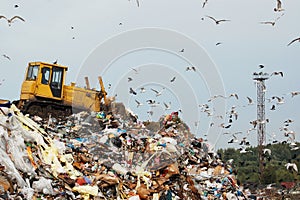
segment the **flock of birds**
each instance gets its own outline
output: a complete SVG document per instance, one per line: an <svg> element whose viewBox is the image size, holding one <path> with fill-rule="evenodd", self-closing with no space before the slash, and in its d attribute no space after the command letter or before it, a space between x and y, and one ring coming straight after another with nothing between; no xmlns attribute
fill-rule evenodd
<svg viewBox="0 0 300 200"><path fill-rule="evenodd" d="M260 22L260 24L271 25L271 26L275 26L276 22L282 17L283 17L285 13L284 14L285 9L283 7L282 9L282 4L281 0L276 0L277 2L275 9L274 7L274 12L281 13L281 15L276 18L272 21L264 21ZM232 20L224 19L216 19L216 18L212 16L206 15L205 18L206 17L214 21L215 24L218 25L222 23L231 21ZM289 46L295 42L300 42L300 37L294 39L287 44L287 46ZM202 7L203 8L208 4L208 0L204 0ZM217 46L223 43L220 42L217 42L216 45ZM204 20L204 16L203 18L202 16L202 20Z"/></svg>
<svg viewBox="0 0 300 200"><path fill-rule="evenodd" d="M0 15L0 20L6 20L6 23L7 21L9 27L16 21L20 21L25 22L25 19L19 16L17 16L17 15L10 18L3 15ZM2 54L3 58L4 58L10 61L11 59L8 55L4 54ZM14 7L15 8L19 8L19 5L15 4Z"/></svg>
<svg viewBox="0 0 300 200"><path fill-rule="evenodd" d="M158 107L163 106L165 111L170 110L171 110L171 102L163 102L161 105L161 102L158 102L157 99L148 99L144 101L146 102L141 102L141 100L135 99L136 107L138 108L145 105L146 103L150 108L151 109L146 112L152 116L153 114L153 110L152 112L151 108L156 107ZM138 95L140 93L145 93L148 89L147 89L144 87L139 88L139 91L134 90L131 86L129 89L129 94L133 95L134 96ZM153 88L149 88L149 91L152 92L152 93L155 97L156 98L162 95L166 89L165 87L162 87L161 90L158 90Z"/></svg>
<svg viewBox="0 0 300 200"><path fill-rule="evenodd" d="M135 97L138 97L138 94L142 94L147 92L148 90L155 97L152 99L146 99L143 103L140 99L135 99L136 107L139 108L146 105L150 107L150 110L147 111L148 114L152 116L153 114L152 108L155 107L163 107L164 110L167 111L172 109L172 102L160 102L156 99L161 96L165 93L166 89L165 87L157 88L151 88L142 87L135 89L131 87L129 87L129 94ZM189 73L189 71L192 72L196 72L196 67L192 66L186 66L185 68L185 72ZM176 76L172 76L169 80L170 84L174 84L176 81ZM127 77L127 82L129 83L133 81L134 81L134 77ZM130 68L136 73L133 74L138 74L139 70L134 68ZM184 49L182 49L178 52L184 52ZM108 88L112 88L110 83ZM178 111L182 112L180 108Z"/></svg>
<svg viewBox="0 0 300 200"><path fill-rule="evenodd" d="M227 142L228 144L233 146L238 149L241 154L251 153L252 151L247 148L252 145L248 139L250 134L254 134L260 124L267 124L271 120L267 119L261 121L256 119L256 120L249 121L249 130L233 132L230 131L235 122L239 120L239 107L255 106L255 100L248 96L246 96L244 102L237 93L232 93L225 96L221 95L214 95L209 98L206 103L199 105L200 112L205 114L208 117L216 117L221 119L224 121L219 124L210 123L209 126L217 126L221 128L224 136L229 138ZM136 89L129 87L129 94L135 97L136 108L144 106L154 107L161 106L166 110L171 110L172 103L159 102L157 98L164 94L166 88L163 87L159 89L141 87ZM285 119L278 131L280 131L286 139L280 142L289 144L291 150L296 151L300 149L300 147L296 142L296 133L288 127L295 122L291 119ZM212 102L219 98L227 100L239 101L242 100L244 105L233 106L223 115L216 116L214 113L214 108L210 107ZM269 110L273 112L277 106L280 106L284 104L287 97L291 99L299 95L300 95L300 91L292 91L280 96L272 96L266 99L267 103L271 105ZM268 78L277 77L283 78L285 74L281 71L275 71L271 73L263 72L264 68L264 65L258 65L259 71L252 74L255 76L268 76ZM148 99L143 102L136 98L138 95L147 92L152 93L153 99ZM291 162L285 164L285 168L298 172L297 164ZM270 143L274 144L279 142L277 139L275 134L267 134L269 138ZM185 72L197 72L196 68L192 66L185 66ZM271 150L266 148L262 150L264 155L269 158L271 155ZM170 77L170 84L176 83L176 77ZM136 77L127 77L128 83L134 81ZM148 115L153 115L153 110L147 110ZM207 141L206 136L204 133L204 141ZM138 74L138 69L133 69ZM183 48L178 52L184 52ZM200 125L196 121L195 126ZM264 87L264 92L268 90ZM258 83L256 79L254 83Z"/></svg>
<svg viewBox="0 0 300 200"><path fill-rule="evenodd" d="M238 106L232 106L230 110L226 114L226 116L214 116L214 109L209 107L209 103L213 101L218 98L229 99L233 98L239 101L239 94L233 93L227 96L219 95L215 95L208 99L207 103L200 105L200 112L206 113L208 117L217 117L223 119L228 118L226 123L222 123L217 126L225 130L230 130L234 123L234 122L238 120ZM243 132L241 131L233 133L229 131L223 131L223 135L231 135L231 137L228 141L228 144L235 144L239 145L240 153L244 154L252 151L246 148L251 145L248 140L248 136L254 131L256 131L259 125L269 123L269 118L264 120L254 120L249 122L251 127L246 131L246 135L241 137L239 140L237 134L243 134ZM289 129L290 124L294 122L294 120L288 119L283 122L283 127L280 127L279 129L287 139L281 142L284 143L288 143L292 151L296 151L300 148L295 141L295 132ZM285 10L282 6L282 2L280 0L276 0L276 7L272 10L280 15L273 20L268 21L264 21L258 22L261 24L274 26L285 14ZM267 103L271 104L269 111L276 111L277 107L285 103L285 97L281 96L272 96L267 99ZM271 77L275 76L284 77L284 73L281 71L276 71L269 74L262 71L252 74L255 76L266 76ZM205 15L202 19L203 20L206 18L211 20L217 25L232 21L227 19L218 19L214 17L209 15ZM293 163L287 163L285 165L287 169L291 169L298 172L297 164ZM161 102L151 99L149 99L145 102L151 106L159 106ZM241 107L244 107L254 105L255 101L251 97L247 96L247 103ZM300 91L292 91L285 95L288 95L292 98L298 95L300 95ZM270 141L273 143L277 143L279 142L276 138L275 133L270 136ZM154 92L157 96L161 95L165 88L160 91L155 90L151 87L150 91ZM263 149L263 154L267 156L271 155L271 149ZM296 42L300 42L300 37L292 40L286 45L289 46ZM128 92L132 95L137 95L139 91L135 91L132 87ZM186 67L186 71L196 71L196 67L190 66ZM136 105L138 107L143 105L140 100L135 99ZM165 109L170 109L171 102L167 104L163 102ZM176 81L176 77L170 77L170 83L172 84ZM204 0L202 7L204 8L208 3L208 0ZM186 49L182 48L179 52L184 53ZM259 65L259 69L263 70L264 66L263 65ZM222 42L217 42L215 45L217 46L222 44ZM210 123L209 127L215 126L215 123ZM141 93L145 92L145 88L141 88ZM199 121L195 122L195 126L199 126ZM132 78L128 78L129 82L133 80ZM153 111L148 111L148 113L153 114ZM266 89L264 84L264 91L265 93Z"/></svg>
<svg viewBox="0 0 300 200"><path fill-rule="evenodd" d="M201 112L206 113L208 117L218 117L228 121L228 123L222 123L218 125L223 129L222 134L226 135L230 135L227 143L230 145L232 144L234 147L238 146L237 148L241 154L252 153L250 149L250 142L248 138L252 131L257 131L259 125L269 123L269 119L260 120L256 120L250 121L250 128L247 130L245 135L238 138L238 135L241 135L245 132L241 131L235 132L230 132L231 127L238 118L238 107L244 107L254 105L254 100L250 97L247 96L247 104L240 106L232 106L230 110L226 112L226 116L214 116L214 109L209 107L209 103L219 98L229 99L232 98L239 100L239 94L233 93L226 97L222 95L215 95L208 99L207 103L200 105ZM288 144L291 151L296 151L300 149L299 145L296 141L296 132L290 129L290 125L294 123L294 119L287 119L283 121L281 128L280 126L278 130L282 133L285 139L282 141L277 141L275 132L271 135L267 133L267 136L270 137L269 141L272 145L280 142L283 144ZM292 91L281 96L272 96L266 99L267 103L271 103L272 105L269 109L274 112L276 106L284 105L285 101L285 95L290 98L294 98L295 96L300 95L300 91ZM261 71L253 73L254 76L267 76L270 78L274 76L284 77L284 73L281 71L276 71L270 74ZM290 162L285 164L286 169L297 172L298 174L298 168L296 163ZM265 148L262 153L265 158L270 159L271 153L271 149ZM263 65L259 65L259 69L261 70L265 67ZM215 124L211 122L210 126L215 126ZM264 92L266 91L266 87L264 85Z"/></svg>
<svg viewBox="0 0 300 200"><path fill-rule="evenodd" d="M201 112L206 113L208 117L218 117L223 119L227 116L214 116L214 109L209 107L209 103L218 98L228 99L233 98L239 101L239 95L236 93L232 93L226 97L222 95L215 95L208 99L207 103L200 105ZM228 123L223 123L219 125L222 128L227 129L231 128L233 122L238 119L238 113L237 106L232 106L230 110L227 113ZM284 132L284 136L289 137L288 141L295 145L295 132L288 130L289 125L294 121L290 119L284 121L284 127L279 129ZM272 96L266 99L267 103L271 103L272 105L270 108L271 111L275 110L276 106L279 106L285 103L285 97L276 96ZM252 126L247 132L247 136L252 131L256 130L257 126L260 124L264 124L269 122L269 118L261 121L259 120L254 120L249 122ZM269 75L269 77L275 75L283 77L283 72L279 71L276 71L270 74L266 73L253 73L253 75ZM252 97L246 96L247 104L238 107L244 107L254 105L254 101ZM228 141L228 143L240 143L237 139L236 134L243 132L239 132L232 134L233 138ZM292 98L298 95L300 95L300 91L291 91L291 92L283 95L288 95ZM246 141L247 137L244 137L240 144L241 145L245 144L250 145L250 143ZM266 91L266 87L264 85L264 92ZM210 126L214 126L214 123L211 123ZM264 68L260 64L260 69ZM223 134L229 134L231 133L225 132ZM275 140L272 141L275 143Z"/></svg>
<svg viewBox="0 0 300 200"><path fill-rule="evenodd" d="M218 117L229 123L222 123L218 125L222 130L223 137L229 136L227 141L228 145L239 150L240 154L244 154L253 153L250 147L251 144L248 138L252 133L257 131L259 125L269 123L269 119L261 120L254 120L249 122L250 125L248 130L244 131L238 131L232 132L230 131L234 123L234 122L238 120L239 112L238 107L244 107L254 105L255 101L250 97L246 97L247 101L247 105L237 106L233 106L226 112L225 116L214 116L214 109L210 107L209 102L213 101L218 98L223 98L228 100L233 97L235 100L239 100L239 94L233 93L227 96L219 95L215 95L208 99L207 103L200 105L201 112L205 113L209 117ZM300 148L299 143L296 142L296 133L294 130L290 129L290 125L296 122L292 119L286 119L279 128L278 131L282 133L285 139L279 141L277 138L275 133L267 134L269 138L268 142L264 143L264 145L268 144L278 144L276 143L288 144L291 151L295 152L294 156L283 166L292 173L298 173L298 168L297 164L293 161L299 154L299 150ZM275 105L280 105L284 104L284 97L272 96L266 99L268 103L274 103L270 109L271 111L275 110ZM271 156L272 152L270 148L265 148L262 150L263 164L271 160ZM300 95L300 91L292 91L285 94L290 98L294 98L295 96ZM276 75L283 77L283 72L273 72L269 77ZM206 136L208 135L204 133L204 141L207 141ZM213 122L209 126L216 126ZM233 158L227 161L229 162L233 162ZM197 125L197 122L194 124Z"/></svg>
<svg viewBox="0 0 300 200"><path fill-rule="evenodd" d="M239 94L233 93L226 97L221 95L215 95L210 98L207 103L200 105L200 112L206 113L208 117L228 118L228 122L219 124L218 126L225 130L229 130L232 126L234 122L238 120L238 110L236 106L232 106L230 110L226 114L228 116L214 116L212 108L208 104L218 98L222 98L227 99L234 98L239 101ZM247 134L240 140L238 139L237 134L242 134L242 132L237 132L233 133L227 132L223 132L224 135L228 134L232 136L228 142L228 144L236 144L240 145L240 153L247 153L250 151L245 148L251 144L247 139L247 137L251 132L256 130L257 126L260 124L268 123L270 121L266 119L262 121L257 120L249 121L252 127L247 130ZM284 136L288 138L285 142L289 142L292 150L298 150L299 148L295 142L295 132L289 129L289 125L295 121L288 118L288 120L284 121L283 125L280 129L284 134ZM135 99L136 107L138 108L146 104L151 107L163 106L165 110L171 110L172 102L163 102L162 104L155 99L148 99L144 102L141 102L141 100ZM263 21L259 23L262 24L274 26L285 14L284 11L286 10L282 7L282 3L280 0L276 0L276 7L274 8L274 12L282 14L271 21ZM10 18L4 15L0 15L0 21L5 20L10 28L16 21L26 22L23 17L17 15ZM284 104L284 97L277 96L273 96L266 101L273 104L270 109L272 111L276 110L277 106ZM217 25L221 25L219 24L229 22L232 20L226 19L217 19L214 17L209 15L205 15L206 18L211 20ZM144 93L147 91L145 87L142 87L137 91L131 87L129 89L129 94L135 96L139 93ZM150 92L154 94L156 98L162 95L167 88L161 88L161 90L150 88ZM286 163L287 170L291 168L298 172L297 166L293 163ZM270 74L269 76L278 76L283 77L284 75L282 71L277 71ZM185 69L186 72L191 71L196 73L196 67L192 66L187 66ZM296 42L300 42L300 36L290 41L286 46L289 46ZM254 100L250 97L246 97L247 99L247 105L243 106L249 106L254 104ZM300 95L300 91L293 91L289 93L292 98L298 95ZM264 149L264 154L271 155L271 149ZM272 139L272 143L278 142L274 133L271 137ZM170 84L176 82L176 77L170 77ZM261 72L252 74L257 76L264 75L269 75L265 73ZM204 0L202 7L204 8L209 2L209 0ZM1 55L8 60L12 60L9 56L5 54ZM133 77L128 77L128 82L134 81ZM146 112L152 116L154 111L150 110ZM136 0L137 7L140 7L140 3L139 0ZM186 49L182 48L179 52L184 53ZM260 70L264 68L263 65L259 65ZM211 122L210 127L215 126L215 124ZM217 46L223 43L217 42L216 45ZM14 5L15 9L19 7L18 5ZM74 30L73 25L70 30ZM198 122L195 122L195 125L198 125ZM136 72L138 70L132 69ZM118 24L122 26L122 23ZM75 40L75 37L71 38ZM204 20L204 17L201 19Z"/></svg>
<svg viewBox="0 0 300 200"><path fill-rule="evenodd" d="M214 116L214 108L211 108L209 104L219 98L225 99L227 100L231 99L240 100L240 96L236 93L232 93L227 96L219 95L214 95L209 98L206 103L199 105L200 111L201 113L205 113L207 117L216 117L224 120L227 123L224 122L218 125L221 129L228 130L233 126L234 122L238 120L239 113L238 108L243 107L254 105L255 101L247 95L245 105L239 106L233 106L227 111L225 116ZM172 103L158 102L157 98L163 94L166 89L165 87L158 89L141 87L136 89L129 87L129 94L135 97L136 108L139 108L146 105L146 106L153 107L162 106L166 111L171 109ZM256 131L259 125L269 123L269 119L261 120L253 120L249 122L251 127L246 131L246 135L240 141L237 137L237 134L241 134L244 132L238 131L240 132L231 133L227 131L223 131L223 135L232 135L227 144L240 144L240 153L245 153L249 152L245 149L251 145L247 138L251 132ZM300 91L292 91L288 93L281 96L272 96L266 99L268 104L271 104L270 111L276 110L277 106L283 105L285 102L285 95L287 95L293 98L298 95L300 95ZM295 132L288 128L290 124L294 122L294 120L289 119L284 121L283 125L280 129L284 134L287 140L283 142L289 142L293 151L297 149L295 141ZM281 71L275 71L269 74L262 71L265 67L263 65L259 65L259 72L252 73L255 76L267 76L270 78L276 76L283 78L285 74ZM148 90L154 97L154 99L148 99L143 102L137 98L139 94L146 93ZM185 66L185 72L196 72L196 68L193 66ZM170 84L172 84L176 81L176 77L170 77ZM275 135L271 135L272 143L277 143ZM134 77L127 77L128 83L134 81ZM153 112L151 109L147 113L153 116ZM131 68L137 75L138 69ZM208 126L216 126L213 122ZM184 52L184 49L182 49L178 52ZM199 126L197 122L195 122L195 126ZM266 91L266 87L264 85L264 92Z"/></svg>
<svg viewBox="0 0 300 200"><path fill-rule="evenodd" d="M282 14L278 17L276 18L272 21L265 21L259 23L262 24L263 24L275 26L276 23L284 14L285 9L283 7L282 9L282 4L281 0L276 0L277 2L275 9L274 7L274 12L282 12ZM17 16L17 15L10 18L7 17L3 15L1 15L0 18L0 20L3 19L7 21L9 27L10 26L16 21L21 21L25 22L25 19L20 16ZM212 16L207 15L204 17L206 17L214 21L216 25L219 25L221 23L228 22L232 20L224 19L216 19L216 18ZM299 37L290 41L287 45L288 46L289 46L295 42L300 42L300 37ZM202 7L203 8L208 4L208 0L204 0ZM12 59L8 56L9 55L4 54L2 56L7 59L10 60ZM136 3L137 7L140 7L140 1L138 0L136 0ZM217 46L222 44L221 42L217 42L215 45ZM15 3L14 8L18 8L20 6L16 4ZM121 23L120 21L119 25L123 25L122 21ZM72 25L71 29L73 30L74 28ZM74 35L71 39L75 39ZM201 19L204 20L204 18ZM129 1L131 0L127 0Z"/></svg>

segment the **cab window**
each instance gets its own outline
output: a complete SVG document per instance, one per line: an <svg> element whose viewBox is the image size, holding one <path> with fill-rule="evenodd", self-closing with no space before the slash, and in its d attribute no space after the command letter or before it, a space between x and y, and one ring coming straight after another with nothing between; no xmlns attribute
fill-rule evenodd
<svg viewBox="0 0 300 200"><path fill-rule="evenodd" d="M26 80L36 80L38 73L39 69L39 65L32 65L34 66L29 66L26 78Z"/></svg>
<svg viewBox="0 0 300 200"><path fill-rule="evenodd" d="M50 68L49 67L46 67L42 68L42 79L41 83L44 84L48 85L49 84L50 72Z"/></svg>
<svg viewBox="0 0 300 200"><path fill-rule="evenodd" d="M52 88L61 89L62 81L63 70L60 68L53 67L52 77L52 81L51 85L54 87Z"/></svg>

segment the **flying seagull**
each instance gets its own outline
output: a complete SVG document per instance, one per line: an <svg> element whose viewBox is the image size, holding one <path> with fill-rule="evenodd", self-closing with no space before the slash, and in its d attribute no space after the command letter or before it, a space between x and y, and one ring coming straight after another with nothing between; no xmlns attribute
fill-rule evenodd
<svg viewBox="0 0 300 200"><path fill-rule="evenodd" d="M176 78L177 77L173 77L170 81L170 82L174 82Z"/></svg>
<svg viewBox="0 0 300 200"><path fill-rule="evenodd" d="M251 144L249 143L251 142L247 141L247 137L243 137L243 138L239 144L240 145L245 145L249 146Z"/></svg>
<svg viewBox="0 0 300 200"><path fill-rule="evenodd" d="M252 124L254 129L256 128L257 124L262 124L269 123L269 119L264 119L266 120L256 120L250 121L250 124Z"/></svg>
<svg viewBox="0 0 300 200"><path fill-rule="evenodd" d="M140 93L145 93L146 91L147 90L143 87L140 88Z"/></svg>
<svg viewBox="0 0 300 200"><path fill-rule="evenodd" d="M145 102L148 102L148 104L153 104L157 101L153 100L150 99Z"/></svg>
<svg viewBox="0 0 300 200"><path fill-rule="evenodd" d="M272 99L277 99L277 104L283 104L284 103L284 99L282 96L281 98L277 96L273 96Z"/></svg>
<svg viewBox="0 0 300 200"><path fill-rule="evenodd" d="M299 149L300 149L300 147L299 146L293 147L291 145L291 149L289 150L295 151Z"/></svg>
<svg viewBox="0 0 300 200"><path fill-rule="evenodd" d="M292 91L291 93L292 97L293 97L300 94L300 91Z"/></svg>
<svg viewBox="0 0 300 200"><path fill-rule="evenodd" d="M150 105L152 106L150 107L155 107L159 105L161 103L158 102L157 104L155 100L150 100L152 99L145 101Z"/></svg>
<svg viewBox="0 0 300 200"><path fill-rule="evenodd" d="M165 107L165 110L170 110L171 108L171 102L168 103L170 104L168 104L164 102L163 103Z"/></svg>
<svg viewBox="0 0 300 200"><path fill-rule="evenodd" d="M279 76L283 77L283 72L281 71L276 71L272 73L271 76L274 75L281 75Z"/></svg>
<svg viewBox="0 0 300 200"><path fill-rule="evenodd" d="M133 90L134 89L130 87L129 93L135 95L137 95L137 93Z"/></svg>
<svg viewBox="0 0 300 200"><path fill-rule="evenodd" d="M202 7L203 9L205 6L208 2L208 0L204 0Z"/></svg>
<svg viewBox="0 0 300 200"><path fill-rule="evenodd" d="M240 148L239 151L240 149L240 153L248 153L253 152L251 150L247 150L244 148Z"/></svg>
<svg viewBox="0 0 300 200"><path fill-rule="evenodd" d="M287 127L280 127L279 130L281 131L285 131L285 132L289 131Z"/></svg>
<svg viewBox="0 0 300 200"><path fill-rule="evenodd" d="M205 16L213 20L216 24L217 25L221 23L219 22L223 22L230 21L230 20L223 19L219 20L217 20L213 17L207 15Z"/></svg>
<svg viewBox="0 0 300 200"><path fill-rule="evenodd" d="M208 102L210 102L215 99L220 97L223 98L227 98L222 95L215 95L213 96L209 99L208 98Z"/></svg>
<svg viewBox="0 0 300 200"><path fill-rule="evenodd" d="M227 129L231 127L231 124L225 125L223 122L222 124L221 122L220 127Z"/></svg>
<svg viewBox="0 0 300 200"><path fill-rule="evenodd" d="M276 109L275 105L272 105L271 109L269 110L275 110Z"/></svg>
<svg viewBox="0 0 300 200"><path fill-rule="evenodd" d="M297 173L298 171L298 169L296 164L294 163L289 163L285 164L285 165L288 170L292 169L296 171Z"/></svg>
<svg viewBox="0 0 300 200"><path fill-rule="evenodd" d="M263 148L263 153L265 156L267 152L270 156L271 154L271 150L266 148L264 150Z"/></svg>
<svg viewBox="0 0 300 200"><path fill-rule="evenodd" d="M284 134L287 138L288 136L292 143L293 141L294 143L295 138L295 134L297 134L293 131L288 131L284 133ZM291 135L291 136L290 137L290 135Z"/></svg>
<svg viewBox="0 0 300 200"><path fill-rule="evenodd" d="M233 134L232 136L234 137L229 141L228 140L229 145L231 143L238 143L238 141L237 137Z"/></svg>
<svg viewBox="0 0 300 200"><path fill-rule="evenodd" d="M270 21L260 22L262 24L269 24L273 26L275 26L275 24L284 14L284 13L280 15L282 16L277 17L274 21Z"/></svg>
<svg viewBox="0 0 300 200"><path fill-rule="evenodd" d="M292 119L288 119L283 122L286 124L288 124L294 122Z"/></svg>
<svg viewBox="0 0 300 200"><path fill-rule="evenodd" d="M238 101L238 95L235 93L231 93L233 94L230 94L228 98L233 97L235 97Z"/></svg>
<svg viewBox="0 0 300 200"><path fill-rule="evenodd" d="M3 18L7 20L9 26L11 26L11 25L14 21L14 20L18 19L24 22L26 21L21 17L19 16L15 16L10 19L9 19L4 16L0 16L0 20L1 19Z"/></svg>
<svg viewBox="0 0 300 200"><path fill-rule="evenodd" d="M295 39L294 39L286 46L289 46L293 43L297 41L300 42L300 37Z"/></svg>
<svg viewBox="0 0 300 200"><path fill-rule="evenodd" d="M8 56L4 54L2 56L7 59L10 60L12 59Z"/></svg>
<svg viewBox="0 0 300 200"><path fill-rule="evenodd" d="M188 66L187 68L186 66L186 71L190 71L191 70L196 71L196 68L193 66Z"/></svg>
<svg viewBox="0 0 300 200"><path fill-rule="evenodd" d="M272 186L275 186L275 183L270 183L272 184L268 184L266 188L267 189L273 189L274 187Z"/></svg>
<svg viewBox="0 0 300 200"><path fill-rule="evenodd" d="M251 128L247 130L247 135L252 131L253 131L257 130L255 128Z"/></svg>
<svg viewBox="0 0 300 200"><path fill-rule="evenodd" d="M264 65L260 64L259 67L261 69L265 68L264 67Z"/></svg>
<svg viewBox="0 0 300 200"><path fill-rule="evenodd" d="M156 94L156 96L160 96L165 89L166 88L162 88L162 90L161 91L157 91L157 90L151 88L151 90L155 92Z"/></svg>
<svg viewBox="0 0 300 200"><path fill-rule="evenodd" d="M269 24L273 26L275 26L276 21L263 21L265 22L260 22L260 24Z"/></svg>
<svg viewBox="0 0 300 200"><path fill-rule="evenodd" d="M253 100L249 97L247 96L248 101L248 105L252 105L253 104Z"/></svg>
<svg viewBox="0 0 300 200"><path fill-rule="evenodd" d="M280 0L277 0L277 7L275 8L274 9L275 12L280 12L285 10L282 8L282 4Z"/></svg>
<svg viewBox="0 0 300 200"><path fill-rule="evenodd" d="M144 105L137 100L134 101L137 103L137 108L140 106Z"/></svg>
<svg viewBox="0 0 300 200"><path fill-rule="evenodd" d="M137 68L133 68L131 67L132 70L137 74L138 74L138 69Z"/></svg>

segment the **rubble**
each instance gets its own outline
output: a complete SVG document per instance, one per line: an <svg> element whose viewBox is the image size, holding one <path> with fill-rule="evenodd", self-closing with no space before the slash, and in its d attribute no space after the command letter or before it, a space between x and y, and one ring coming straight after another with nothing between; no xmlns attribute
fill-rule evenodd
<svg viewBox="0 0 300 200"><path fill-rule="evenodd" d="M188 127L180 120L178 112L173 112L169 115L162 117L159 122L139 122L134 114L126 110L122 104L116 104L112 112L108 113L103 112L97 113L80 112L62 120L58 120L50 116L47 120L36 116L24 116L13 104L9 107L1 107L0 124L0 197L4 199L111 199L150 200L199 199L247 199L236 181L234 171L231 165L222 161L217 154L211 151L206 143L201 138L197 138L190 132Z"/></svg>

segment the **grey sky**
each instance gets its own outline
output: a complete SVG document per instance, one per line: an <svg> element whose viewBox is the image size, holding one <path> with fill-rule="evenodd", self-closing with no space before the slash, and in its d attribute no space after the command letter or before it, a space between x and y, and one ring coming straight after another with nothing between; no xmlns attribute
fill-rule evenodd
<svg viewBox="0 0 300 200"><path fill-rule="evenodd" d="M279 19L274 27L260 24L259 22L273 20L282 14L272 11L276 4L275 0L262 1L258 0L245 1L235 0L210 0L204 9L201 0L140 0L140 7L137 7L135 0L91 0L87 2L70 0L36 0L18 1L0 0L0 14L9 17L16 15L22 16L27 22L16 21L10 28L4 19L0 19L0 53L12 57L10 61L1 56L0 60L1 70L0 80L5 79L0 88L0 98L7 99L18 99L21 85L24 78L24 71L29 61L41 61L52 62L57 59L59 63L68 66L67 84L75 80L82 66L86 60L99 45L110 38L125 31L147 27L157 27L176 31L196 41L206 52L221 74L226 94L238 93L240 97L238 101L232 98L227 101L228 110L233 105L247 105L246 95L256 99L256 89L252 80L252 73L258 70L258 64L265 64L265 71L270 72L280 70L284 71L284 78L274 77L267 82L267 98L276 95L285 97L285 104L278 106L276 111L270 111L271 104L266 104L267 116L271 121L267 126L269 135L275 132L279 139L285 139L279 129L283 121L289 118L295 120L290 129L300 133L299 115L300 96L282 95L294 91L300 91L299 78L299 56L300 44L295 43L287 48L287 44L293 39L300 36L300 27L298 23L300 2L289 0L283 1L284 15ZM111 70L118 70L118 66L135 67L148 64L155 60L157 64L168 64L174 66L177 70L181 63L176 61L164 54L146 52L140 57L138 53L122 57L119 63L112 65ZM231 126L231 132L240 131L244 132L251 127L248 121L256 119L256 112L255 105L244 107L238 107L239 119ZM177 71L182 74L183 79L191 81L193 90L205 90L197 96L199 103L204 103L210 96L200 76L194 78L184 72ZM200 123L200 127L197 131L199 136L204 134L209 128L210 119L198 110ZM220 141L217 146L227 145L230 136L220 134L217 130L216 135L211 135L209 139L215 138L220 135ZM106 86L110 81L114 88L118 78L112 76L110 71L104 79ZM213 21L204 16L209 15L219 19L227 19L232 20L216 26ZM248 136L256 145L256 131ZM187 48L182 56L186 57L190 53ZM124 70L123 78L132 72ZM188 105L188 98L181 101ZM20 8L14 8L14 4L18 4ZM223 42L218 46L214 45L218 42ZM161 101L168 101L167 97ZM190 105L196 109L197 105ZM186 112L184 117L188 118Z"/></svg>

